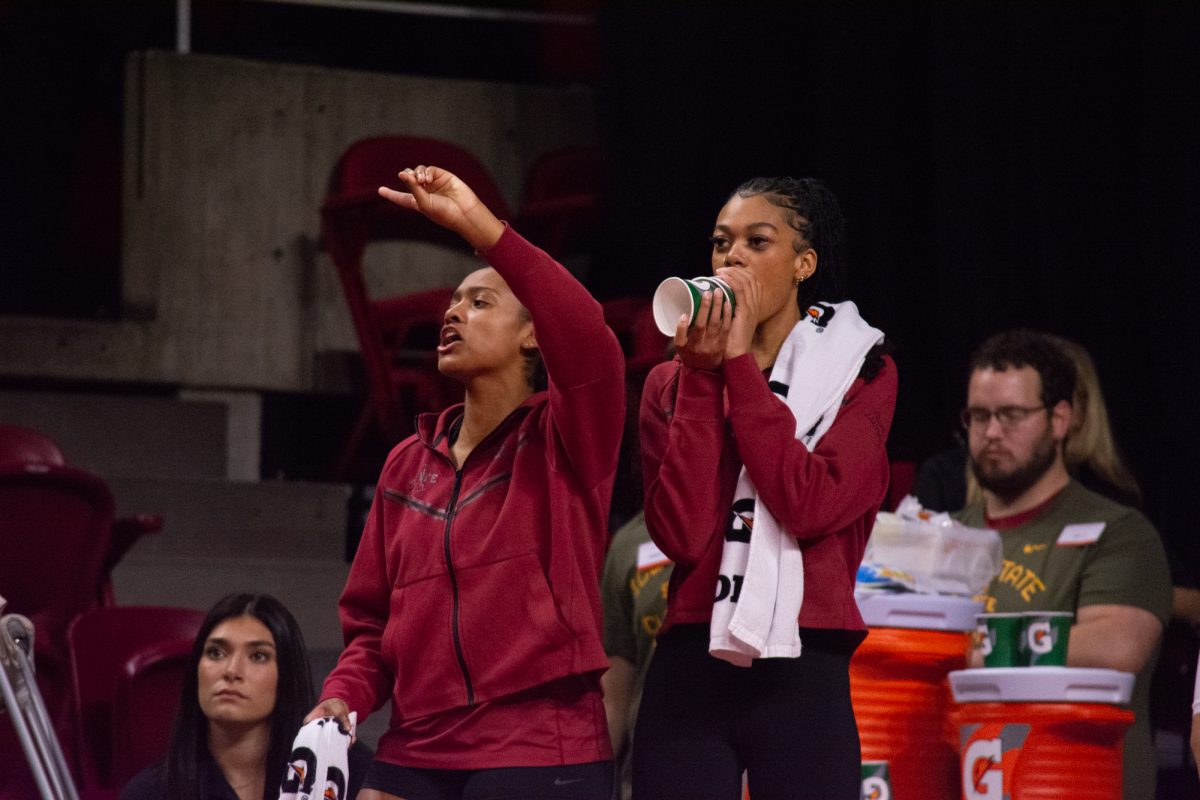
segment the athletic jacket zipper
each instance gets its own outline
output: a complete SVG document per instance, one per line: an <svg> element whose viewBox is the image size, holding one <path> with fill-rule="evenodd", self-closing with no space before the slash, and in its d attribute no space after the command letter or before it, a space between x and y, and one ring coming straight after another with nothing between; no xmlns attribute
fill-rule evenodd
<svg viewBox="0 0 1200 800"><path fill-rule="evenodd" d="M473 686L462 646L460 630L460 599L456 573L453 563L450 540L451 528L455 514L465 468L478 451L484 450L497 437L506 434L511 421L519 409L514 409L503 421L478 444L466 458L461 468L456 466L451 458L444 454L438 453L455 471L455 480L450 499L446 509L443 542L444 555L450 580L452 593L452 638L458 663L464 679L467 697L467 707L474 706L474 693Z"/></svg>
<svg viewBox="0 0 1200 800"><path fill-rule="evenodd" d="M450 533L462 480L462 469L455 469L455 481L447 509L444 530L444 553L452 590L452 637L456 655L465 683L468 707L474 706L474 695L472 683L462 646L460 634L460 602L458 584L451 553Z"/></svg>

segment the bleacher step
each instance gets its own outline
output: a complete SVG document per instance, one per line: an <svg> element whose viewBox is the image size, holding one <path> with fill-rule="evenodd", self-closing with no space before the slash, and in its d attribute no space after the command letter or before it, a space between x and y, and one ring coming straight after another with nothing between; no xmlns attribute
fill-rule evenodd
<svg viewBox="0 0 1200 800"><path fill-rule="evenodd" d="M296 617L310 650L341 651L342 639L337 614L337 603L350 567L340 560L286 558L253 558L182 556L142 558L131 554L118 565L113 574L114 594L119 605L160 605L207 609L223 596L236 592L268 593L279 599Z"/></svg>
<svg viewBox="0 0 1200 800"><path fill-rule="evenodd" d="M202 479L229 477L228 435L231 406L215 399L183 399L167 396L110 393L37 391L1 391L0 396L0 421L37 430L55 440L64 454L67 463L109 479L125 476L151 476Z"/></svg>
<svg viewBox="0 0 1200 800"><path fill-rule="evenodd" d="M240 558L272 558L340 561L344 560L348 487L341 484L272 481L254 482L152 478L120 478L109 481L120 515L127 516L139 513L161 514L164 519L163 531L142 538L127 557L146 561L157 557Z"/></svg>

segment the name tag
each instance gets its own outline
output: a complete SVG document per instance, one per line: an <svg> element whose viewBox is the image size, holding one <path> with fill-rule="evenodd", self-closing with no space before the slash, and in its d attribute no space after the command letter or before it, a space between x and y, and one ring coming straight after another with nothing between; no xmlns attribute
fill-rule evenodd
<svg viewBox="0 0 1200 800"><path fill-rule="evenodd" d="M1060 546L1081 546L1091 544L1098 541L1105 527L1105 522L1096 522L1092 523L1085 523L1073 524L1065 526L1057 539L1056 544Z"/></svg>
<svg viewBox="0 0 1200 800"><path fill-rule="evenodd" d="M651 541L639 545L637 560L637 570L644 570L671 563L669 558L665 556L655 543Z"/></svg>

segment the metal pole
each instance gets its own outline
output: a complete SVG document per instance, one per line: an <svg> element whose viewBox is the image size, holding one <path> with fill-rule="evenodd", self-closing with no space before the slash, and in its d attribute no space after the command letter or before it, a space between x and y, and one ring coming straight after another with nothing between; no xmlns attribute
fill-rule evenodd
<svg viewBox="0 0 1200 800"><path fill-rule="evenodd" d="M36 684L28 656L14 641L3 618L0 618L0 691L43 800L78 800L78 795Z"/></svg>
<svg viewBox="0 0 1200 800"><path fill-rule="evenodd" d="M182 54L191 53L191 0L176 0L176 52Z"/></svg>

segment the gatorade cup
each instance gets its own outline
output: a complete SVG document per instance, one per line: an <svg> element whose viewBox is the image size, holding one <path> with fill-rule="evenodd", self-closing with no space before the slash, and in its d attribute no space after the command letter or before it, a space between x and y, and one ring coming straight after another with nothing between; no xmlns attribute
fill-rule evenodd
<svg viewBox="0 0 1200 800"><path fill-rule="evenodd" d="M1066 666L1070 628L1074 617L1072 612L1047 612L1025 612L1024 617L1024 630L1021 640L1021 650L1024 663L1030 666Z"/></svg>
<svg viewBox="0 0 1200 800"><path fill-rule="evenodd" d="M1028 663L1022 651L1022 643L1025 624L1025 615L1021 613L992 613L976 615L985 667L1008 667L1023 666Z"/></svg>
<svg viewBox="0 0 1200 800"><path fill-rule="evenodd" d="M687 279L675 277L668 278L659 285L652 300L652 310L659 331L668 336L674 336L677 324L681 316L687 316L689 328L694 321L705 291L721 292L732 309L735 305L734 293L729 285L719 278L711 276L702 276L697 278Z"/></svg>

